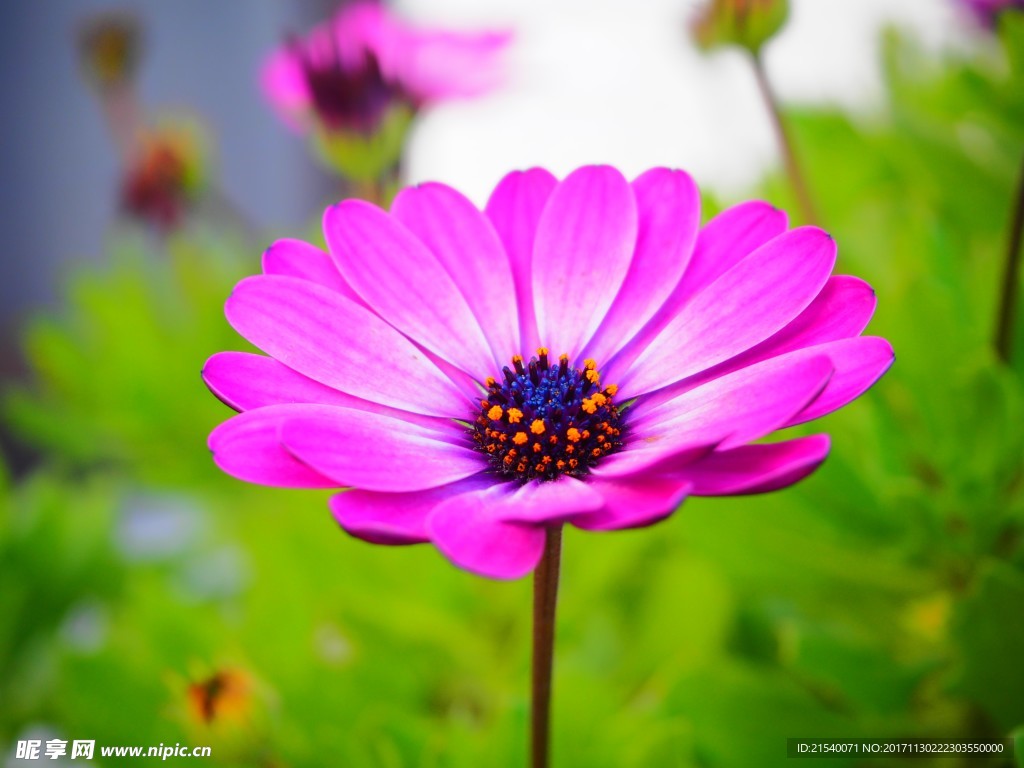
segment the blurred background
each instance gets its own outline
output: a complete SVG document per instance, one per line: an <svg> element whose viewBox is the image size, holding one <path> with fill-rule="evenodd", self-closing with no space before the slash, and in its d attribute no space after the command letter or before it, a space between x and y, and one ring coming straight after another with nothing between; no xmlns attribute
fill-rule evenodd
<svg viewBox="0 0 1024 768"><path fill-rule="evenodd" d="M893 341L898 364L870 394L819 425L833 436L833 453L820 472L796 488L764 497L692 500L665 524L615 535L566 534L553 715L555 766L764 766L784 763L787 736L1009 738L1024 725L1024 325L1016 307L1013 230L1024 151L1024 13L1015 0L794 0L782 16L778 0L486 0L407 0L387 8L423 35L404 46L426 52L409 67L382 57L383 71L322 72L370 95L343 104L273 86L268 62L275 51L294 52L343 5L333 0L253 2L50 0L0 8L2 203L0 285L0 764L18 765L14 744L24 738L96 739L98 744L211 744L214 766L523 766L529 697L529 582L493 583L459 572L428 547L374 548L338 531L320 494L252 488L219 474L204 447L207 432L230 413L199 381L203 361L216 350L245 348L223 318L222 303L239 277L258 271L261 251L278 236L317 240L322 208L347 194L386 203L397 185L432 179L454 184L479 204L509 169L544 165L560 176L582 163L613 163L631 177L656 164L687 168L703 188L705 215L758 196L832 232L840 244L840 271L865 277L878 291L879 309L870 331ZM475 56L437 53L430 29L481 42ZM431 67L460 88L429 88L417 77ZM486 69L495 76L467 85L467 73Z"/></svg>

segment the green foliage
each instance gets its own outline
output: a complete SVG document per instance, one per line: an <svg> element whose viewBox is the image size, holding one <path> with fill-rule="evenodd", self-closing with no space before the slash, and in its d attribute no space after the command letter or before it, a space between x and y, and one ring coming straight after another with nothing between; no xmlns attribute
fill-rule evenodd
<svg viewBox="0 0 1024 768"><path fill-rule="evenodd" d="M71 645L88 644L105 607L120 596L120 570L111 556L110 527L112 516L109 496L99 482L70 484L55 475L45 474L32 478L17 488L0 487L0 632L0 744L14 735L10 729L35 717L53 716L57 695L64 685L59 669L61 650Z"/></svg>
<svg viewBox="0 0 1024 768"><path fill-rule="evenodd" d="M78 468L113 463L143 479L159 483L187 483L208 478L208 455L204 455L205 434L222 418L223 406L203 394L200 373L206 359L216 351L245 346L224 320L222 306L235 281L259 268L259 252L248 245L244 251L235 240L200 233L172 238L161 248L129 236L116 244L111 262L102 272L81 274L69 285L68 306L64 317L40 317L28 329L25 348L36 378L30 387L8 388L2 408L14 432Z"/></svg>
<svg viewBox="0 0 1024 768"><path fill-rule="evenodd" d="M786 737L885 736L1006 737L1024 724L1020 607L1024 602L1024 429L1024 349L1012 371L996 362L991 345L1013 174L1024 151L1022 26L1005 23L1009 59L991 51L937 62L894 35L886 43L891 102L876 114L852 116L826 109L792 115L797 143L826 224L841 244L842 270L868 278L880 295L872 332L891 338L899 359L882 384L862 400L814 427L834 435L834 452L821 471L796 489L761 497L691 501L670 521L646 530L603 535L566 532L554 704L554 764L561 766L784 766ZM204 390L197 374L209 353L245 347L224 322L220 309L236 278L257 269L256 251L193 234L173 241L158 256L145 242L125 242L103 273L79 275L71 285L66 316L34 323L26 339L36 381L7 395L7 423L58 466L3 492L0 552L0 741L9 742L33 722L100 743L209 743L217 766L523 766L528 713L529 583L493 583L463 574L427 547L382 549L347 538L330 519L323 493L271 491L228 480L215 470L203 445L208 429L231 413ZM241 702L203 723L190 703L188 686L226 669L245 680ZM762 192L783 204L789 195L783 179L771 178ZM181 535L137 539L170 518Z"/></svg>

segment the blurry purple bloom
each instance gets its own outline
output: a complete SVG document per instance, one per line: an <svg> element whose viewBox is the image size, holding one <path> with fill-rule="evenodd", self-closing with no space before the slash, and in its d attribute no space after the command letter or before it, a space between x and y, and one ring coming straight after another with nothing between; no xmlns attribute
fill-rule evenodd
<svg viewBox="0 0 1024 768"><path fill-rule="evenodd" d="M323 219L329 253L297 240L278 241L264 254L264 274L241 280L226 303L227 319L241 335L270 356L225 351L210 358L202 375L212 392L241 413L217 427L208 441L218 467L237 478L264 485L301 488L352 488L330 499L335 518L348 533L381 544L431 542L460 567L494 578L517 578L534 569L543 552L547 527L565 523L597 531L650 525L670 515L687 496L762 493L787 486L810 474L826 457L830 439L820 434L769 443L756 442L777 430L827 415L865 392L893 363L892 348L883 338L861 336L876 306L871 286L854 277L832 276L837 244L814 226L788 229L786 214L762 202L749 202L727 210L700 228L699 192L687 173L653 168L630 183L611 166L582 167L561 181L542 169L511 173L499 183L483 213L452 187L431 183L404 189L387 212L357 199L329 207Z"/></svg>
<svg viewBox="0 0 1024 768"><path fill-rule="evenodd" d="M260 78L265 94L287 123L304 130L314 118L326 129L373 133L392 106L404 106L413 110L440 100L478 95L498 84L500 56L509 39L508 33L461 33L418 29L408 25L375 1L363 0L343 7L331 20L313 29L305 38L292 40L270 55Z"/></svg>
<svg viewBox="0 0 1024 768"><path fill-rule="evenodd" d="M1008 9L1024 9L1024 0L958 0L959 4L971 14L981 26L991 30L996 27L999 15Z"/></svg>

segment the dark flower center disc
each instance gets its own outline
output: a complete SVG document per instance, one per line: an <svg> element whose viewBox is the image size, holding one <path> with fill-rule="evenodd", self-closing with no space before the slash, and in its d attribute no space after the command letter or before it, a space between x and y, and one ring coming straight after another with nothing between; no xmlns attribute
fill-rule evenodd
<svg viewBox="0 0 1024 768"><path fill-rule="evenodd" d="M547 349L541 347L527 365L519 355L512 357L512 368L504 366L502 380L486 379L487 394L474 421L472 434L478 450L485 453L494 473L522 482L533 480L552 480L563 474L578 477L585 476L604 456L622 449L624 420L613 400L618 388L614 385L603 386L594 360L585 360L582 368L570 367L568 355L561 355L557 365L550 365Z"/></svg>

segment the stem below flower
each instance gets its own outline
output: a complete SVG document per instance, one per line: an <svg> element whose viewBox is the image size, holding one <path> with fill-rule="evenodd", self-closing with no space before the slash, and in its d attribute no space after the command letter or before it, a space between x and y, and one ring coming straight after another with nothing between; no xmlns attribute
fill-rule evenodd
<svg viewBox="0 0 1024 768"><path fill-rule="evenodd" d="M560 565L562 529L560 525L547 528L544 554L534 573L533 622L532 706L531 715L531 768L547 768L549 764L550 707L556 607Z"/></svg>
<svg viewBox="0 0 1024 768"><path fill-rule="evenodd" d="M1001 290L995 345L998 356L1006 364L1010 364L1013 350L1016 309L1019 292L1020 272L1024 234L1024 165L1022 165L1015 198L1009 234L1006 259Z"/></svg>
<svg viewBox="0 0 1024 768"><path fill-rule="evenodd" d="M818 224L819 218L803 174L796 157L793 143L784 121L778 101L766 72L760 53L753 53L751 59L758 86L770 116L782 156L785 171L793 188L804 224Z"/></svg>

